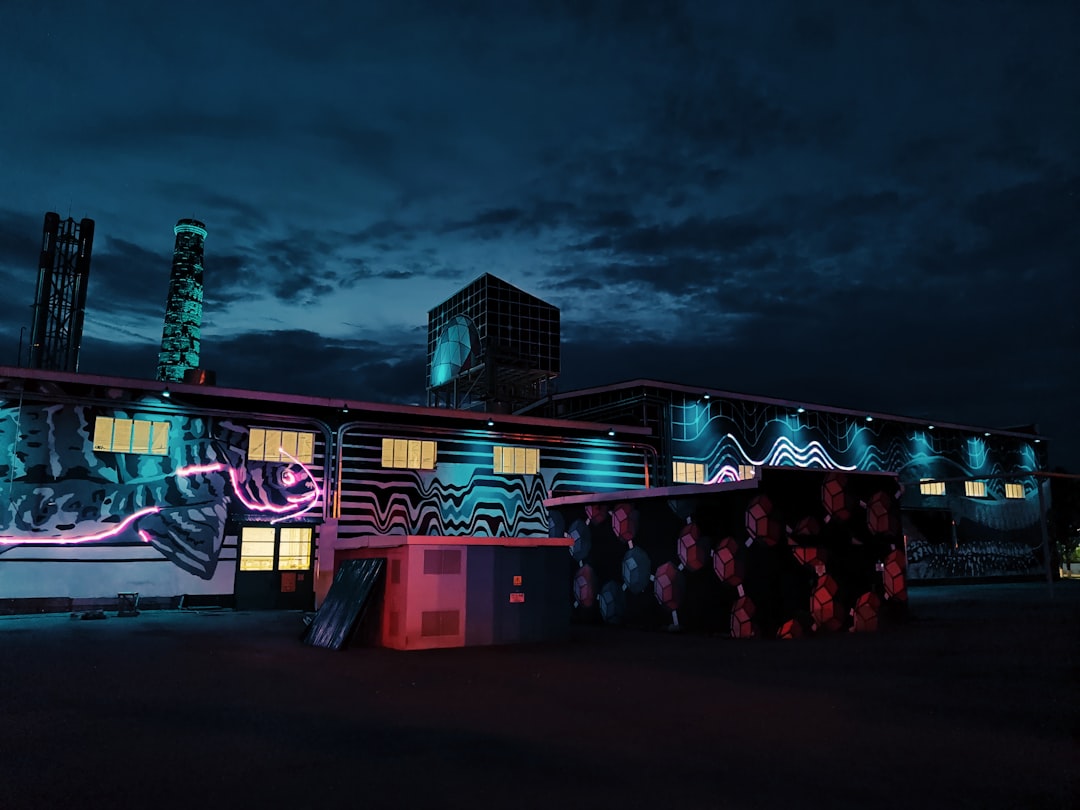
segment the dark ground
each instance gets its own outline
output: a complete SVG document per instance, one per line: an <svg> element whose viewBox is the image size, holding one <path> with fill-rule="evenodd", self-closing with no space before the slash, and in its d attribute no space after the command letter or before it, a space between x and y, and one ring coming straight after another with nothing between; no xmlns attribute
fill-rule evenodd
<svg viewBox="0 0 1080 810"><path fill-rule="evenodd" d="M406 653L364 647L335 652L302 646L300 613L145 612L138 618L79 621L56 615L0 619L0 810L31 808L387 807L556 808L1068 808L1079 807L1080 581L1058 583L1050 602L1045 584L913 589L911 623L879 634L777 643L578 626L570 643Z"/></svg>

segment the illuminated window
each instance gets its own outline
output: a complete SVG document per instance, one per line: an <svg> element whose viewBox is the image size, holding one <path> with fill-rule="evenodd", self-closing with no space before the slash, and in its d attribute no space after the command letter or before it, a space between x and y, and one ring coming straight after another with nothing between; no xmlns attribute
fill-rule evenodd
<svg viewBox="0 0 1080 810"><path fill-rule="evenodd" d="M168 447L169 423L145 420L104 417L96 417L94 429L93 446L95 451L163 455L167 454Z"/></svg>
<svg viewBox="0 0 1080 810"><path fill-rule="evenodd" d="M679 483L704 483L705 477L705 465L700 463L674 461L674 482Z"/></svg>
<svg viewBox="0 0 1080 810"><path fill-rule="evenodd" d="M1024 488L1022 484L1014 483L1005 483L1005 497L1009 499L1024 499Z"/></svg>
<svg viewBox="0 0 1080 810"><path fill-rule="evenodd" d="M383 438L382 443L382 467L387 468L434 470L436 463L436 441L404 439L397 439Z"/></svg>
<svg viewBox="0 0 1080 810"><path fill-rule="evenodd" d="M920 494L925 495L937 496L945 494L945 483L942 481L935 481L932 479L922 479L920 483Z"/></svg>
<svg viewBox="0 0 1080 810"><path fill-rule="evenodd" d="M970 497L986 497L986 486L984 482L980 481L965 481L965 494Z"/></svg>
<svg viewBox="0 0 1080 810"><path fill-rule="evenodd" d="M307 570L310 565L313 529L308 526L297 526L276 528L268 526L250 526L242 528L240 550L240 571Z"/></svg>
<svg viewBox="0 0 1080 810"><path fill-rule="evenodd" d="M274 570L275 544L275 529L271 527L243 527L241 537L240 571L270 571Z"/></svg>
<svg viewBox="0 0 1080 810"><path fill-rule="evenodd" d="M753 479L755 476L755 465L738 465L738 477L740 481L747 481Z"/></svg>
<svg viewBox="0 0 1080 810"><path fill-rule="evenodd" d="M290 462L294 459L300 462L309 464L313 462L315 433L310 432L257 428L250 428L248 459L252 461Z"/></svg>
<svg viewBox="0 0 1080 810"><path fill-rule="evenodd" d="M278 554L278 569L283 570L306 570L309 566L311 554L312 536L312 527L303 527L284 527L280 529L280 534Z"/></svg>
<svg viewBox="0 0 1080 810"><path fill-rule="evenodd" d="M539 452L538 448L495 446L493 450L493 472L507 474L521 474L536 475L539 470Z"/></svg>

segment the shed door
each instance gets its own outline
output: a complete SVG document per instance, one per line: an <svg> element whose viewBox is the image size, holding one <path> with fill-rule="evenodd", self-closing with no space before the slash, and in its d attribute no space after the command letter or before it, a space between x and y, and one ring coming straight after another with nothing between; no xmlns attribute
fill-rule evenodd
<svg viewBox="0 0 1080 810"><path fill-rule="evenodd" d="M309 525L273 526L264 525L242 526L235 590L237 609L312 609L314 605L312 560L313 527Z"/></svg>

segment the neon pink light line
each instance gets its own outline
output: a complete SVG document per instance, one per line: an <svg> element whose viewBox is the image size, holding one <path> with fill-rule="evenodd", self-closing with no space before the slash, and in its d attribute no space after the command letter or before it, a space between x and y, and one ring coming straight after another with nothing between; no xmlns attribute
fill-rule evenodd
<svg viewBox="0 0 1080 810"><path fill-rule="evenodd" d="M186 466L178 468L174 474L180 477L186 477L191 475L221 471L225 469L225 465L220 463L211 463L212 464Z"/></svg>
<svg viewBox="0 0 1080 810"><path fill-rule="evenodd" d="M300 467L311 482L313 491L296 496L288 496L288 505L279 507L268 504L254 502L245 497L237 480L237 469L220 463L184 466L177 469L174 475L181 477L222 471L228 469L233 491L244 506L253 511L270 512L281 516L270 521L275 523L302 515L311 510L322 494L315 478L307 466L282 448L278 448L280 452ZM102 540L117 536L142 517L161 512L161 507L153 506L141 509L125 518L108 530L89 535L70 537L54 537L44 538L36 537L0 535L0 546L29 545L74 545ZM137 533L143 542L150 544L153 538L141 528ZM283 478L290 484L296 480L290 471L285 471L289 474ZM301 509L295 509L302 504L307 504Z"/></svg>
<svg viewBox="0 0 1080 810"><path fill-rule="evenodd" d="M229 474L234 493L243 505L249 510L261 512L269 512L281 516L270 521L276 523L289 518L297 517L311 510L321 494L316 480L306 465L280 447L279 452L286 456L300 467L311 482L313 491L300 496L290 496L288 505L278 506L252 501L245 496L237 479L237 472L236 468L229 467ZM307 505L302 509L295 511L297 505L306 501Z"/></svg>
<svg viewBox="0 0 1080 810"><path fill-rule="evenodd" d="M287 517L297 517L310 511L314 506L321 494L317 481L307 466L282 448L279 447L279 452L287 456L302 469L310 481L312 486L312 491L300 496L296 496L296 503L300 503L307 499L307 504L304 508L292 515L270 520L272 524L279 522ZM294 503L293 496L286 499Z"/></svg>
<svg viewBox="0 0 1080 810"><path fill-rule="evenodd" d="M135 521L144 516L160 512L160 507L152 506L139 510L118 523L111 529L90 535L75 537L61 537L45 538L0 536L0 545L70 545L91 542L116 536L125 530Z"/></svg>

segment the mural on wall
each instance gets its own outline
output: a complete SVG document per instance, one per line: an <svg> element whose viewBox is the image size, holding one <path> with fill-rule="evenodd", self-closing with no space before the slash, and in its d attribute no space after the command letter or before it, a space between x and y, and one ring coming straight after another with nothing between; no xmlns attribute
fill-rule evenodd
<svg viewBox="0 0 1080 810"><path fill-rule="evenodd" d="M909 538L913 577L992 576L1034 573L1039 569L1039 526L1041 517L1036 479L1028 474L1045 466L1034 441L924 426L738 400L689 401L672 405L672 451L675 459L705 464L710 482L739 480L739 465L804 467L841 471L880 471L896 473L905 484L902 502L905 509L946 509L959 529L941 533L936 525L922 532L914 530ZM951 480L941 495L923 495L918 487L921 479L973 479L985 479L983 496L966 497L963 481ZM1021 487L1020 496L1006 497L1006 484Z"/></svg>
<svg viewBox="0 0 1080 810"><path fill-rule="evenodd" d="M78 549L139 545L150 546L183 571L206 581L213 577L221 555L227 520L233 514L259 515L271 521L298 518L321 505L321 489L308 467L293 458L293 463L246 462L248 429L227 419L123 409L109 410L69 404L44 405L9 401L0 406L0 446L6 450L0 461L0 490L6 494L7 508L0 512L0 554L29 546ZM95 417L103 414L116 419L140 419L167 426L168 443L161 454L94 450Z"/></svg>
<svg viewBox="0 0 1080 810"><path fill-rule="evenodd" d="M549 520L543 501L553 493L634 489L645 486L642 451L594 440L561 443L540 437L516 438L511 444L539 447L539 468L536 474L494 474L492 455L494 446L507 444L507 440L479 431L464 431L438 439L438 462L434 470L385 469L381 467L381 434L348 433L343 447L341 508L338 538L368 535L426 535L500 537L547 537Z"/></svg>
<svg viewBox="0 0 1080 810"><path fill-rule="evenodd" d="M578 567L573 582L573 599L577 618L615 624L708 630L735 638L768 637L786 638L841 631L874 631L885 621L903 620L907 613L906 568L895 479L888 476L830 472L766 470L759 482L710 492L694 491L683 497L646 497L623 501L551 503L551 533L574 540L570 552Z"/></svg>

